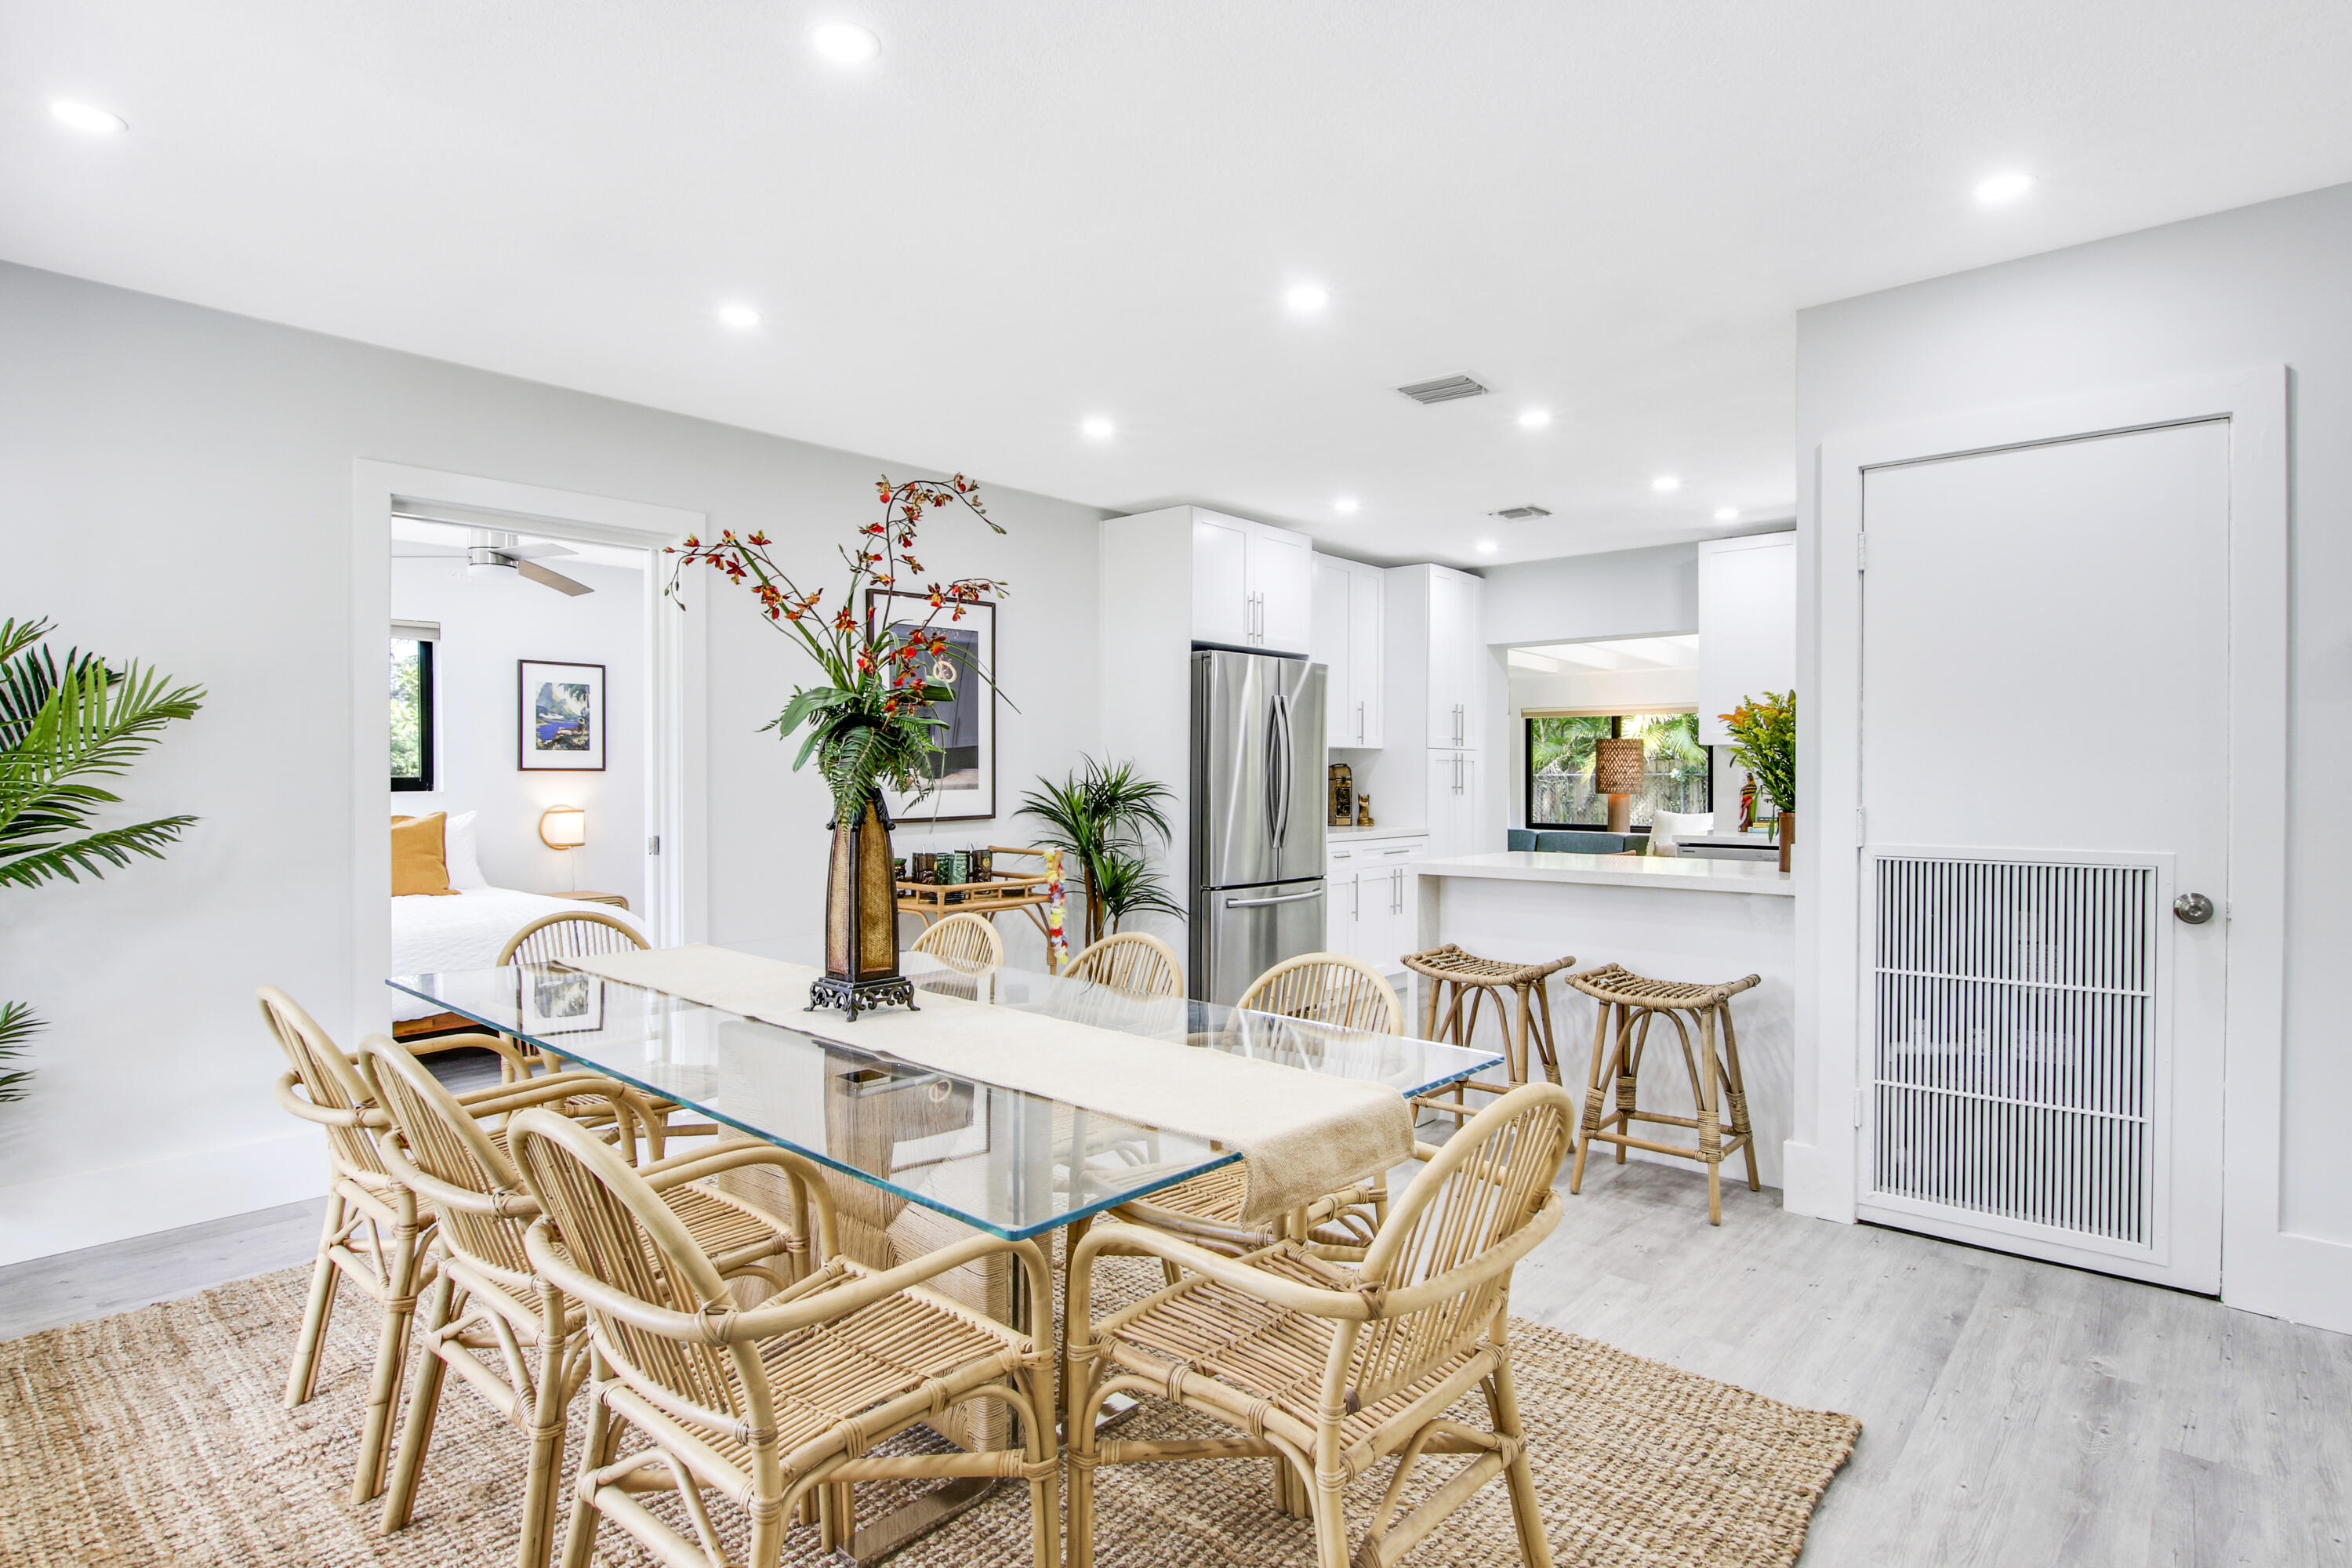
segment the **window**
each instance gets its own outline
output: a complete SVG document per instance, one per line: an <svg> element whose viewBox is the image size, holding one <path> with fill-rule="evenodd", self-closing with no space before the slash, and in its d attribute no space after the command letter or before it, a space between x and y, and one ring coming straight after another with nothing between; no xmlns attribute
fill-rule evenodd
<svg viewBox="0 0 2352 1568"><path fill-rule="evenodd" d="M1631 800L1633 825L1646 828L1659 811L1696 813L1712 810L1712 749L1699 744L1696 711L1590 715L1529 715L1526 720L1526 794L1528 826L1538 829L1606 828L1608 800L1592 790L1597 741L1637 736L1643 742L1644 785Z"/></svg>
<svg viewBox="0 0 2352 1568"><path fill-rule="evenodd" d="M390 642L390 782L392 790L424 792L435 789L434 684L434 640L394 637Z"/></svg>

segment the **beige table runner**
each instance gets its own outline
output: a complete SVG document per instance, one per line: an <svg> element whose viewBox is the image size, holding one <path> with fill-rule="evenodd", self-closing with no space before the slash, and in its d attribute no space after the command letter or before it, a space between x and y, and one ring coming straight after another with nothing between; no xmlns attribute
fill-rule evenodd
<svg viewBox="0 0 2352 1568"><path fill-rule="evenodd" d="M919 993L919 1012L892 1009L861 1015L854 1026L838 1011L805 1011L817 969L704 945L615 952L563 959L568 966L960 1077L1065 1101L1097 1113L1222 1142L1243 1152L1248 1163L1244 1219L1260 1223L1403 1162L1412 1149L1412 1113L1393 1088L1129 1034L932 992Z"/></svg>

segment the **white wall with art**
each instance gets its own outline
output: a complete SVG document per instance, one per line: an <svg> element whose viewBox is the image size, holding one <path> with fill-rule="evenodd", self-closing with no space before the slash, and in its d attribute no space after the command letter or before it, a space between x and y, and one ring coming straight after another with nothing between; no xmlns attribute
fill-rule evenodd
<svg viewBox="0 0 2352 1568"><path fill-rule="evenodd" d="M551 564L593 592L572 596L509 574L488 579L468 578L460 561L396 558L391 566L394 618L438 626L434 655L436 709L434 789L392 791L394 814L476 813L475 836L481 872L493 886L540 893L585 889L623 894L642 910L646 840L644 795L646 726L645 574L620 566L562 558ZM547 848L539 831L541 813L559 803L585 811L586 843L574 850ZM540 711L542 698L580 712Z"/></svg>

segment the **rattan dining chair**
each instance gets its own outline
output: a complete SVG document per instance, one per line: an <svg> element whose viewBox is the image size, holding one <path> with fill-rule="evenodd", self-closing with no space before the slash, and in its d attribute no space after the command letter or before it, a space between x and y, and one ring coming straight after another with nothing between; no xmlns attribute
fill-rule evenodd
<svg viewBox="0 0 2352 1568"><path fill-rule="evenodd" d="M1080 952L1063 971L1065 977L1094 983L1142 1001L1179 998L1184 994L1181 962L1164 941L1144 932L1118 932L1104 937Z"/></svg>
<svg viewBox="0 0 2352 1568"><path fill-rule="evenodd" d="M855 1484L863 1481L962 1477L1024 1478L1029 1482L1034 1568L1055 1568L1058 1559L1058 1471L1051 1351L1041 1340L954 1302L922 1283L980 1258L1007 1252L1024 1268L1032 1302L1051 1302L1047 1260L1036 1243L977 1236L886 1271L864 1268L837 1254L832 1201L816 1165L785 1151L774 1152L810 1195L820 1267L791 1289L750 1310L738 1307L718 1267L646 1179L574 1122L535 1110L518 1114L510 1131L517 1163L546 1215L527 1232L526 1251L535 1272L586 1308L592 1352L589 1421L562 1559L564 1568L587 1568L601 1523L609 1521L665 1563L776 1568L788 1521L814 1495L822 1552L855 1546ZM1020 1423L1021 1449L871 1456L871 1447L958 1405L998 1399ZM705 1492L715 1492L749 1516L740 1556L725 1551ZM661 1518L635 1495L657 1488L673 1493L684 1526Z"/></svg>
<svg viewBox="0 0 2352 1568"><path fill-rule="evenodd" d="M587 1371L583 1313L532 1272L524 1250L524 1232L540 1213L512 1163L502 1131L484 1124L489 1104L505 1112L602 1094L623 1128L634 1114L632 1100L619 1084L538 1079L474 1106L462 1105L404 1047L373 1035L360 1047L360 1075L391 1121L378 1146L387 1172L430 1206L437 1219L432 1247L435 1278L413 1331L417 1359L381 1519L385 1534L402 1529L411 1516L449 1369L530 1440L518 1559L520 1568L541 1568L551 1549L567 1406ZM800 1277L801 1231L747 1205L691 1183L723 1170L773 1162L768 1144L740 1140L643 1168L640 1172L727 1278L751 1276L781 1289ZM634 1139L624 1135L616 1147L634 1149Z"/></svg>
<svg viewBox="0 0 2352 1568"><path fill-rule="evenodd" d="M965 975L974 974L1003 965L1005 956L1002 940L990 919L963 911L950 915L927 927L913 942L913 950L935 958Z"/></svg>
<svg viewBox="0 0 2352 1568"><path fill-rule="evenodd" d="M496 965L555 962L570 957L645 949L649 945L630 925L602 912L583 910L561 911L531 921L509 938L496 959Z"/></svg>
<svg viewBox="0 0 2352 1568"><path fill-rule="evenodd" d="M1535 1568L1551 1564L1512 1379L1507 1327L1513 1267L1558 1226L1564 1203L1550 1186L1565 1154L1575 1102L1560 1086L1541 1081L1513 1089L1475 1116L1442 1148L1419 1151L1425 1163L1366 1249L1326 1247L1286 1238L1237 1261L1151 1229L1119 1223L1096 1227L1074 1251L1066 1285L1071 1490L1068 1522L1070 1568L1091 1568L1097 1468L1106 1465L1266 1456L1276 1462L1277 1500L1313 1519L1318 1568L1384 1568L1404 1555L1497 1475L1507 1482L1522 1562ZM1094 1426L1104 1399L1118 1394L1168 1400L1239 1431L1225 1437L1103 1440ZM1095 1323L1091 1318L1092 1264L1103 1255L1153 1255L1184 1270L1180 1281ZM1391 1455L1397 1467L1351 1556L1344 1489ZM1465 1455L1466 1462L1400 1518L1405 1489L1420 1460L1433 1455ZM1444 1413L1475 1387L1485 1394L1489 1431L1451 1419Z"/></svg>
<svg viewBox="0 0 2352 1568"><path fill-rule="evenodd" d="M289 1408L306 1403L316 1392L320 1359L341 1279L347 1279L382 1309L377 1352L352 1490L352 1501L363 1502L382 1489L391 1414L408 1342L416 1295L427 1271L425 1250L435 1217L431 1209L389 1174L377 1144L378 1131L388 1125L350 1057L281 989L265 985L257 992L266 1026L290 1063L275 1088L280 1108L325 1130L329 1159L328 1199L302 1324L284 1397ZM436 1040L436 1048L475 1045L512 1058L515 1047L497 1036L469 1034ZM569 1074L545 1080L560 1092L587 1075ZM467 1106L500 1093L496 1087L459 1098Z"/></svg>
<svg viewBox="0 0 2352 1568"><path fill-rule="evenodd" d="M1318 952L1294 957L1271 967L1249 986L1236 1005L1238 1026L1251 1028L1249 1014L1265 1014L1340 1028L1402 1035L1405 1012L1391 985L1370 965L1348 955ZM1165 1230L1225 1252L1241 1254L1265 1247L1281 1232L1277 1223L1247 1224L1242 1219L1247 1183L1246 1162L1235 1162L1116 1209L1118 1217ZM1386 1202L1384 1175L1376 1175L1352 1188L1320 1199L1301 1216L1318 1238L1338 1244L1363 1244L1378 1224Z"/></svg>

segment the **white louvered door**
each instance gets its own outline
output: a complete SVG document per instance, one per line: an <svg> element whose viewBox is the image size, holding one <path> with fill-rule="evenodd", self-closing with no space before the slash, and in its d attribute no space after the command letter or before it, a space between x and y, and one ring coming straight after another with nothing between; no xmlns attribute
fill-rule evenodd
<svg viewBox="0 0 2352 1568"><path fill-rule="evenodd" d="M1864 477L1862 776L1861 1211L1865 1218L2193 1289L2219 1289L2225 913L2200 926L2176 920L2172 900L2197 892L2226 906L2229 711L2228 423L2210 420L1872 469Z"/></svg>

